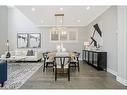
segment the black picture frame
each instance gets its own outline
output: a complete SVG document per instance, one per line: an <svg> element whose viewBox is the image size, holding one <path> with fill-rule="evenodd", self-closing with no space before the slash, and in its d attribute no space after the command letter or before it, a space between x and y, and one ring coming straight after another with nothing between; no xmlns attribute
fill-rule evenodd
<svg viewBox="0 0 127 95"><path fill-rule="evenodd" d="M17 48L41 48L41 33L17 33Z"/></svg>
<svg viewBox="0 0 127 95"><path fill-rule="evenodd" d="M29 48L41 48L41 34L39 33L29 33Z"/></svg>
<svg viewBox="0 0 127 95"><path fill-rule="evenodd" d="M17 48L28 48L28 34L26 33L17 33Z"/></svg>

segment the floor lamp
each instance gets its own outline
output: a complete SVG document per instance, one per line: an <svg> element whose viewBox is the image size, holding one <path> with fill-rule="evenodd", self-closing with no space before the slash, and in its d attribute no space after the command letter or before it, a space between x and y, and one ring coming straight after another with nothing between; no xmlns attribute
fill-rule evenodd
<svg viewBox="0 0 127 95"><path fill-rule="evenodd" d="M6 43L7 49L6 59L7 57L8 59L11 55L9 51L9 41L8 39Z"/></svg>

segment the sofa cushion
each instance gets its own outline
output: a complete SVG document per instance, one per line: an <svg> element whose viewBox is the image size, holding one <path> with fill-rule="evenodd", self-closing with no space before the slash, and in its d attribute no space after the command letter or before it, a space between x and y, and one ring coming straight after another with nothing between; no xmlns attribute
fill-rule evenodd
<svg viewBox="0 0 127 95"><path fill-rule="evenodd" d="M6 54L2 54L4 55L1 55L1 59L6 59Z"/></svg>
<svg viewBox="0 0 127 95"><path fill-rule="evenodd" d="M56 53L48 53L47 56L49 61L50 61L54 60L55 54Z"/></svg>
<svg viewBox="0 0 127 95"><path fill-rule="evenodd" d="M7 62L12 61L37 61L41 59L42 58L42 54L41 51L37 51L33 50L32 51L33 54L30 53L30 56L28 53L28 50L17 50L13 51L8 51L11 53L11 57L10 58L6 58L7 51L6 53L2 55L0 59L3 59L9 61ZM31 50L30 48L29 51ZM26 55L28 54L29 56ZM31 57L31 55L32 55L32 56Z"/></svg>
<svg viewBox="0 0 127 95"><path fill-rule="evenodd" d="M21 56L23 54L22 51L15 51L15 56Z"/></svg>
<svg viewBox="0 0 127 95"><path fill-rule="evenodd" d="M27 56L24 61L38 61L40 59L38 59L34 56Z"/></svg>
<svg viewBox="0 0 127 95"><path fill-rule="evenodd" d="M70 57L71 57L71 61L75 61L76 59L76 54L74 53L69 53Z"/></svg>

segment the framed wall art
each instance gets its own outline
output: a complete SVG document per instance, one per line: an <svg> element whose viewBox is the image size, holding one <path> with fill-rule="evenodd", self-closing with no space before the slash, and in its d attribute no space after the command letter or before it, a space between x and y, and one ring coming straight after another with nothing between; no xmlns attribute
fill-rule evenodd
<svg viewBox="0 0 127 95"><path fill-rule="evenodd" d="M27 48L28 46L28 34L26 33L18 33L17 36L17 47L20 48Z"/></svg>
<svg viewBox="0 0 127 95"><path fill-rule="evenodd" d="M17 36L17 48L41 48L41 34L39 33L18 33Z"/></svg>
<svg viewBox="0 0 127 95"><path fill-rule="evenodd" d="M39 33L32 33L30 34L29 35L29 48L40 48L41 46L41 34Z"/></svg>

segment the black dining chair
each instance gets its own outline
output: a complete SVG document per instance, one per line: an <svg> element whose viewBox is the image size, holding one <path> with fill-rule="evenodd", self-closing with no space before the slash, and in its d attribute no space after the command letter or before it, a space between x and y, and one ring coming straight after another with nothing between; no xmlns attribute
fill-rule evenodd
<svg viewBox="0 0 127 95"><path fill-rule="evenodd" d="M78 68L78 73L80 71L79 60L80 53L76 52L72 52L71 60L70 63L70 67L74 67L75 69Z"/></svg>
<svg viewBox="0 0 127 95"><path fill-rule="evenodd" d="M43 71L44 73L46 68L47 69L49 67L53 69L53 70L54 73L54 68L53 68L54 66L54 59L52 55L52 59L50 55L53 53L49 52L44 52L43 54L44 62Z"/></svg>
<svg viewBox="0 0 127 95"><path fill-rule="evenodd" d="M67 74L68 78L68 81L70 81L70 57L66 57L62 56L63 57L59 56L61 57L54 57L55 62L54 60L55 67L54 65L55 69L55 82L57 79L58 75L63 75Z"/></svg>

